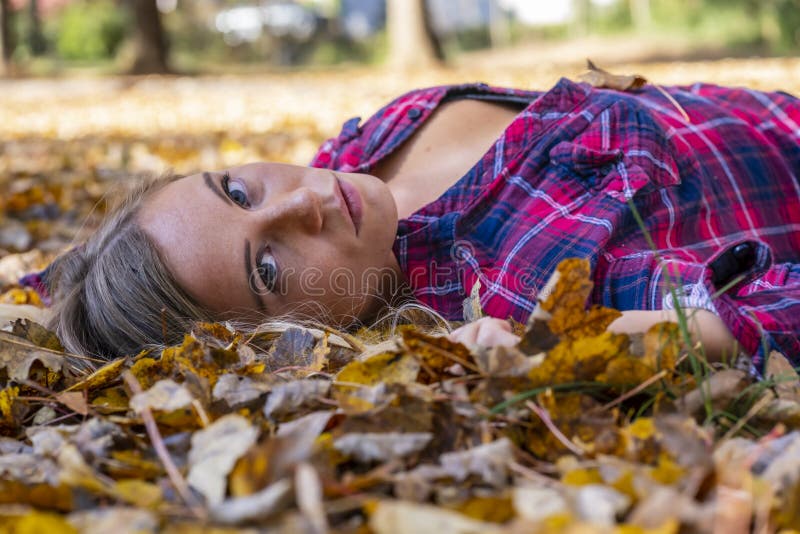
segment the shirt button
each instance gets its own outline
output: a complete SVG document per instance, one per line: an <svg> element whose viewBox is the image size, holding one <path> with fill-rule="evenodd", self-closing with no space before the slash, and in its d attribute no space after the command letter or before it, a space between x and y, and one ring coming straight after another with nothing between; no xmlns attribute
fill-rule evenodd
<svg viewBox="0 0 800 534"><path fill-rule="evenodd" d="M407 111L407 117L410 119L415 120L421 116L422 115L422 111L420 109L416 108L412 108Z"/></svg>
<svg viewBox="0 0 800 534"><path fill-rule="evenodd" d="M712 262L709 265L712 271L712 281L716 287L724 285L731 280L737 275L745 273L754 267L756 260L756 250L755 243L751 242L745 242L728 249Z"/></svg>

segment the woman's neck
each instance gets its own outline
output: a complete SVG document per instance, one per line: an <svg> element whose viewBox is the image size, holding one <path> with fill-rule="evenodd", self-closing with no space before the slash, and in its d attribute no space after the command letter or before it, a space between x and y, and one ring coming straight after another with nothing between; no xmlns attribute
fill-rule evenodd
<svg viewBox="0 0 800 534"><path fill-rule="evenodd" d="M382 159L371 169L372 173L387 183L396 201L400 218L405 218L439 197L473 167L495 143L521 110L521 106L478 100L464 99L441 104L415 133L392 153Z"/></svg>

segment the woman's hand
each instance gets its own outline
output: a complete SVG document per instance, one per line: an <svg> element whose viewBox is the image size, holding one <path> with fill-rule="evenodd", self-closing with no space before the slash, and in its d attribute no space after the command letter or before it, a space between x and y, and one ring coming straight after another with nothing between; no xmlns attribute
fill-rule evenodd
<svg viewBox="0 0 800 534"><path fill-rule="evenodd" d="M485 317L476 321L467 324L451 332L448 337L451 341L458 342L468 347L478 346L487 347L491 347L499 345L508 346L515 346L521 339L512 333L511 325L507 321L489 317Z"/></svg>

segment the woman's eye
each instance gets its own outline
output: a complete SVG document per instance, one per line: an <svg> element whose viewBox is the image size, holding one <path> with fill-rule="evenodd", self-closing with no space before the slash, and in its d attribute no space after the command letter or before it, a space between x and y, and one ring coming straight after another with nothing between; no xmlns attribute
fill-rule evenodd
<svg viewBox="0 0 800 534"><path fill-rule="evenodd" d="M278 272L277 265L273 256L270 254L268 248L259 257L257 266L257 270L266 290L270 292L273 292L277 284Z"/></svg>
<svg viewBox="0 0 800 534"><path fill-rule="evenodd" d="M230 175L226 173L223 177L222 186L225 193L233 202L242 207L246 208L250 206L246 190L243 184L235 181L231 181Z"/></svg>

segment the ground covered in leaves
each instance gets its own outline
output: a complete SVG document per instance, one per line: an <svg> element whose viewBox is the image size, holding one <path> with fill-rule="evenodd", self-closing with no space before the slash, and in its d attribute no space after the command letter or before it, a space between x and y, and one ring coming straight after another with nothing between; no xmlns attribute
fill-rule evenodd
<svg viewBox="0 0 800 534"><path fill-rule="evenodd" d="M605 332L617 311L582 307L590 290L586 264L573 260L561 265L555 289L526 325L514 325L523 337L519 347L488 350L451 343L411 322L388 339L384 331L342 332L327 328L240 332L222 324L198 324L180 345L107 363L64 353L58 339L29 319L7 324L0 339L0 528L14 532L203 531L211 529L301 532L696 532L787 531L800 528L800 387L797 374L780 354L771 354L763 381L749 379L746 359L709 366L700 348L686 345L681 327L659 326L636 338ZM373 72L303 73L237 78L0 81L0 311L39 318L42 305L36 295L15 285L18 275L41 266L94 225L104 209L104 198L125 186L131 173L196 170L261 159L303 163L349 116L367 115L404 90L423 85L471 81L546 89L561 75L576 76L583 67L531 65L500 70L484 67L399 75ZM659 84L713 81L800 93L800 60L778 59L690 64L617 66L616 71L637 72ZM471 316L480 315L473 302L465 303Z"/></svg>

